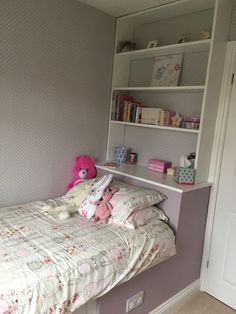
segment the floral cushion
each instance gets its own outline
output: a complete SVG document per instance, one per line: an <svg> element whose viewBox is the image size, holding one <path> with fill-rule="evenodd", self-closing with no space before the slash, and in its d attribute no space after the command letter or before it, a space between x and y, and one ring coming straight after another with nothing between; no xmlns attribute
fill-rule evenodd
<svg viewBox="0 0 236 314"><path fill-rule="evenodd" d="M132 212L146 208L158 203L166 199L165 195L158 191L131 185L129 185L119 181L113 181L112 186L118 187L118 192L115 193L110 202L113 207L111 215L114 222L120 223L125 221L129 217Z"/></svg>
<svg viewBox="0 0 236 314"><path fill-rule="evenodd" d="M115 223L126 227L131 229L135 229L139 227L148 223L155 217L162 221L167 222L168 221L168 217L166 216L162 210L154 206L153 206L146 208L132 212L128 218L125 221L121 222L116 220L118 219L111 218L108 223Z"/></svg>

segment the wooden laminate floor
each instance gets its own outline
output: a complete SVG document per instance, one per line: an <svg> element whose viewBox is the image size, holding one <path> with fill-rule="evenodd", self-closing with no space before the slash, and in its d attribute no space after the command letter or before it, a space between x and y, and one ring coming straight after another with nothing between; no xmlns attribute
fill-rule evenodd
<svg viewBox="0 0 236 314"><path fill-rule="evenodd" d="M236 314L236 311L219 301L207 294L199 291L193 294L186 299L182 301L169 310L164 312L163 314Z"/></svg>

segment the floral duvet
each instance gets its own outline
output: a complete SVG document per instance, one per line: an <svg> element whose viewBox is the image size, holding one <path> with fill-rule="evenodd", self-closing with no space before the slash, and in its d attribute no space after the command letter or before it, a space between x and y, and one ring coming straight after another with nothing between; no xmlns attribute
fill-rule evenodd
<svg viewBox="0 0 236 314"><path fill-rule="evenodd" d="M35 202L30 204L5 208L0 209L0 313L9 314L13 313L22 314L27 313L31 314L38 313L70 313L91 299L103 295L115 286L130 279L138 273L162 261L175 254L175 241L173 233L167 225L157 219L146 225L134 230L110 224L102 225L98 223L94 224L77 214L70 219L62 221L52 214L45 213L41 209L45 202Z"/></svg>

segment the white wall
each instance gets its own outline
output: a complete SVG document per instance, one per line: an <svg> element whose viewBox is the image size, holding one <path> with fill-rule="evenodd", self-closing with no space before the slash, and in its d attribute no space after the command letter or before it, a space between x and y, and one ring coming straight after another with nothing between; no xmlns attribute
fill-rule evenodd
<svg viewBox="0 0 236 314"><path fill-rule="evenodd" d="M64 190L70 178L73 159L76 154L89 154L102 158L105 152L112 63L112 58L115 24L115 19L97 10L80 3L75 0L9 0L0 2L0 206L18 203L60 195Z"/></svg>

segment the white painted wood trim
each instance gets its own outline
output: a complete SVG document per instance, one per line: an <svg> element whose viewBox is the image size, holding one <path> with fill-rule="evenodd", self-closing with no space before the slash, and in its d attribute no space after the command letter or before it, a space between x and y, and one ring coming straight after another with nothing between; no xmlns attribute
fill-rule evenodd
<svg viewBox="0 0 236 314"><path fill-rule="evenodd" d="M137 164L137 165L122 164L116 168L110 168L103 165L104 161L95 163L97 168L103 170L120 175L126 177L137 180L160 187L164 188L180 193L184 193L212 186L209 182L204 182L196 184L190 185L183 185L176 183L175 178L166 174L160 173L153 171L148 170L146 166L141 165Z"/></svg>
<svg viewBox="0 0 236 314"><path fill-rule="evenodd" d="M201 93L204 92L205 88L205 85L201 85L197 86L172 86L164 87L166 86L160 87L130 87L126 86L120 87L114 87L113 90L116 91L140 91L149 92L147 91L153 92L153 91L166 93L169 92L178 93L178 92L182 93L187 92L185 93L197 92Z"/></svg>
<svg viewBox="0 0 236 314"><path fill-rule="evenodd" d="M151 48L140 49L126 52L115 53L115 58L129 57L133 60L135 60L143 58L149 58L163 55L181 53L194 52L209 51L209 48L211 43L211 39L207 39L205 40L201 40L183 43L181 44L175 44Z"/></svg>
<svg viewBox="0 0 236 314"><path fill-rule="evenodd" d="M91 300L93 301L89 301L87 304L87 314L99 314L99 302L96 300Z"/></svg>
<svg viewBox="0 0 236 314"><path fill-rule="evenodd" d="M179 302L184 298L196 291L199 291L200 283L200 282L198 279L181 291L168 300L163 303L155 309L152 311L148 313L151 314L160 314L169 309L173 306L177 304Z"/></svg>
<svg viewBox="0 0 236 314"><path fill-rule="evenodd" d="M99 314L99 302L96 301L98 300L92 300L88 302L84 305L78 309L74 311L73 310L73 314Z"/></svg>
<svg viewBox="0 0 236 314"><path fill-rule="evenodd" d="M224 144L225 136L227 125L227 120L230 102L232 86L231 82L232 76L235 70L236 57L236 41L227 44L227 48L221 91L219 106L216 124L210 168L209 177L209 181L213 183L212 186L211 195L209 204L207 221L203 254L201 273L200 282L200 289L205 292L205 286L207 270L207 264L209 259L211 247L211 241L214 222L215 209L216 205L218 188L219 179L222 159Z"/></svg>
<svg viewBox="0 0 236 314"><path fill-rule="evenodd" d="M183 132L187 133L198 134L199 132L199 130L192 129L171 127L165 126L156 125L148 124L136 123L120 121L112 120L111 119L110 123L124 125L128 126L137 127L150 128L163 130L177 132Z"/></svg>

